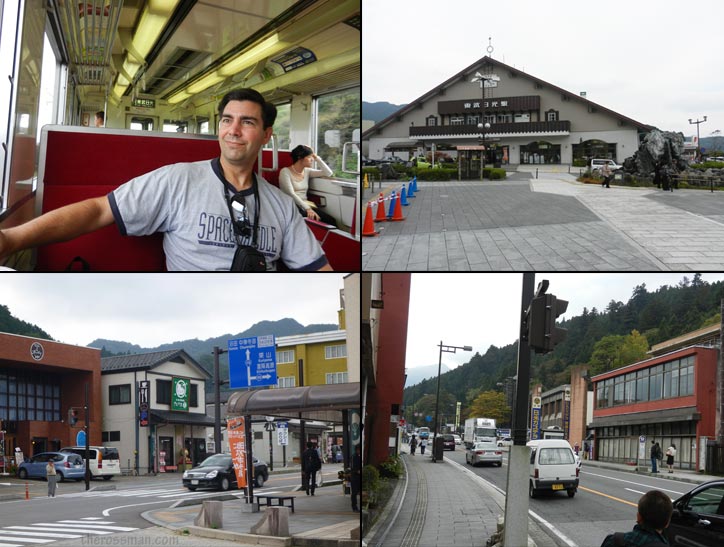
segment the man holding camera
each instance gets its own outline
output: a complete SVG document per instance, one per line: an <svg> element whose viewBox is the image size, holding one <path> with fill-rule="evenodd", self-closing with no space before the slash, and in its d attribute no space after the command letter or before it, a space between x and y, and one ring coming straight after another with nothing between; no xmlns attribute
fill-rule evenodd
<svg viewBox="0 0 724 547"><path fill-rule="evenodd" d="M291 198L253 173L259 149L271 139L277 109L253 89L239 89L227 93L218 105L220 158L191 163L181 163L165 166L127 182L106 196L90 199L49 212L23 225L0 232L0 258L22 249L70 239L114 223L123 235L147 235L159 231L164 233L164 247L168 270L266 271L275 269L280 258L290 271L331 270L321 247L296 211Z"/></svg>

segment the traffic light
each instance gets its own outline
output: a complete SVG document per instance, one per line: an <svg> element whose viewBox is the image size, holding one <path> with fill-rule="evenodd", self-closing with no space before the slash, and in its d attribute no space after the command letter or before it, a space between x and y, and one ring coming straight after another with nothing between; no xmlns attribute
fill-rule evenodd
<svg viewBox="0 0 724 547"><path fill-rule="evenodd" d="M73 427L77 424L78 418L78 414L77 409L73 408L70 408L68 414L68 421L70 426Z"/></svg>
<svg viewBox="0 0 724 547"><path fill-rule="evenodd" d="M528 332L528 345L538 353L547 353L553 350L556 345L564 340L567 333L567 329L556 327L555 320L566 311L568 304L565 300L557 299L555 295L549 294L540 294L532 299L528 312L527 322Z"/></svg>

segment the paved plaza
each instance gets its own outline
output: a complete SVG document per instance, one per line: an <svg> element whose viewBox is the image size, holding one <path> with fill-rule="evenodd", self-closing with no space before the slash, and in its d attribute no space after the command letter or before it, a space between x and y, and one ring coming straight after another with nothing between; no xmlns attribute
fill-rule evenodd
<svg viewBox="0 0 724 547"><path fill-rule="evenodd" d="M656 188L603 187L578 183L573 174L552 171L536 173L522 172L510 173L505 181L483 181L418 182L418 191L403 210L405 221L375 223L380 236L362 238L363 271L673 271L688 270L701 271L724 270L724 193L683 189L668 193ZM383 187L401 187L401 183L383 183ZM373 199L368 189L363 203Z"/></svg>

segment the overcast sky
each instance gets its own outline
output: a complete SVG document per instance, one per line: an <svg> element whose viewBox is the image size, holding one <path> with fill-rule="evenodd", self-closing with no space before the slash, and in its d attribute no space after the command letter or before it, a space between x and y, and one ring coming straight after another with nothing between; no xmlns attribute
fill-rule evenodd
<svg viewBox="0 0 724 547"><path fill-rule="evenodd" d="M337 313L340 308L339 290L344 288L343 274L16 274L3 274L0 283L0 304L6 305L15 317L37 325L59 342L84 346L98 338L125 341L145 347L155 347L164 343L196 338L203 340L228 333L233 334L244 331L257 322L291 317L303 325L313 323L337 323Z"/></svg>
<svg viewBox="0 0 724 547"><path fill-rule="evenodd" d="M477 0L363 0L363 100L370 102L385 101L396 104L409 103L486 55L488 37L492 37L493 58L575 94L586 90L588 99L639 122L696 136L696 126L687 122L708 116L708 121L700 125L701 138L717 130L724 131L724 73L720 61L724 45L724 3L720 0L700 0L690 3L670 0L611 0L605 3L574 0L485 2ZM471 97L481 94L476 84L471 84Z"/></svg>
<svg viewBox="0 0 724 547"><path fill-rule="evenodd" d="M477 352L484 354L491 345L501 347L517 341L520 326L518 312L521 306L522 274L467 273L463 274L422 274L412 274L406 354L406 368L438 364L440 341L449 346L473 346L473 352L442 353L442 362L452 369L466 362ZM653 292L663 285L677 286L684 276L693 279L693 273L583 274L539 274L535 275L535 286L544 279L551 281L548 292L570 303L563 317L567 319L582 313L583 308L604 310L612 299L627 303L636 285L645 283L648 292ZM724 279L724 274L702 274L702 280L709 282Z"/></svg>

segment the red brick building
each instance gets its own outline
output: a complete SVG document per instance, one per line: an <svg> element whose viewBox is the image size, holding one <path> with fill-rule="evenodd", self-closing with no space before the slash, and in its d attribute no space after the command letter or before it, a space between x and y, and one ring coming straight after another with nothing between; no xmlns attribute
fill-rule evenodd
<svg viewBox="0 0 724 547"><path fill-rule="evenodd" d="M593 377L594 397L593 427L595 431L594 458L603 461L646 465L652 440L658 441L664 451L672 443L677 445L676 467L703 470L703 453L707 438L712 439L716 433L716 391L718 350L710 347L690 346ZM645 447L644 458L639 460L639 450L642 440Z"/></svg>
<svg viewBox="0 0 724 547"><path fill-rule="evenodd" d="M5 454L11 461L16 447L21 449L26 456L75 444L79 427L71 427L68 422L69 408L78 408L78 426L82 425L85 418L83 414L85 383L89 384L90 432L90 444L101 445L101 350L76 346L36 338L0 333L0 421L5 432Z"/></svg>

